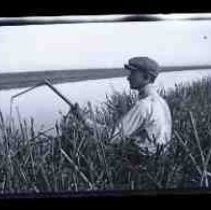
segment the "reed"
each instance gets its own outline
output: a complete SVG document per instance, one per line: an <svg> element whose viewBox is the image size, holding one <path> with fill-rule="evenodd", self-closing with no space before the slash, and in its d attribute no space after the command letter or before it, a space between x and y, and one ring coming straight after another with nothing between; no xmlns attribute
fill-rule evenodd
<svg viewBox="0 0 211 210"><path fill-rule="evenodd" d="M155 155L143 156L138 152L138 148L130 140L117 144L110 144L109 142L117 122L133 105L137 99L137 95L132 92L114 92L112 96L108 96L102 107L97 107L93 108L89 102L83 111L90 115L95 123L94 129L89 129L85 124L70 111L68 116L63 116L52 129L56 131L56 135L52 136L44 131L35 134L34 127L36 119L31 119L28 123L21 118L21 113L19 113L19 126L15 126L11 118L8 122L0 111L0 194L11 193L35 192L39 193L44 192L84 191L97 190L116 190L120 189L127 190L135 190L183 188L207 188L210 186L211 166L210 160L211 154L211 92L211 80L206 78L201 81L188 86L176 86L175 90L172 90L167 93L163 90L161 93L168 103L171 110L173 121L173 129L171 145L167 153L163 153L158 151ZM105 129L98 130L97 123L103 123L106 125Z"/></svg>

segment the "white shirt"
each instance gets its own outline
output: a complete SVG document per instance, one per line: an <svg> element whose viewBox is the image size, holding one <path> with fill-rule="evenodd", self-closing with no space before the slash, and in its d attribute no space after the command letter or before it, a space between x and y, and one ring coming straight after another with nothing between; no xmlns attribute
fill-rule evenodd
<svg viewBox="0 0 211 210"><path fill-rule="evenodd" d="M151 152L155 152L155 143L154 145L153 140L158 144L166 144L170 141L171 137L172 124L171 113L169 108L166 102L157 92L154 85L148 84L144 89L144 93L143 97L138 100L130 111L124 116L120 122L118 127L115 132L114 135L122 131L123 136L128 137L134 137L136 143L139 147L143 147L147 148ZM138 135L145 130L148 137L143 142L143 136ZM119 134L116 138L115 136L112 141L114 142L119 139ZM138 131L139 129L140 133Z"/></svg>

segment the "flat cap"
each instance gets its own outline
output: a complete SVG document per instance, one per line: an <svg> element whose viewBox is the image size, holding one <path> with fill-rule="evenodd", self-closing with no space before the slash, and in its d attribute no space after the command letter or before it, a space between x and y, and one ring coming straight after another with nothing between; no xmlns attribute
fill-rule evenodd
<svg viewBox="0 0 211 210"><path fill-rule="evenodd" d="M160 68L158 63L154 60L148 57L134 57L130 59L129 58L128 64L126 64L123 66L127 69L132 70L136 70L143 71L152 75L155 77L157 77L160 71Z"/></svg>

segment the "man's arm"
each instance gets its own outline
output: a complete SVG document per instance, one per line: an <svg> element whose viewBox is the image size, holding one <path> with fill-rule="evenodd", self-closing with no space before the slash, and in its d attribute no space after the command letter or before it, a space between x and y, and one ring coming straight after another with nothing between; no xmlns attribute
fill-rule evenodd
<svg viewBox="0 0 211 210"><path fill-rule="evenodd" d="M113 137L111 140L111 143L119 142L120 141L122 136L126 137L130 137L136 130L142 126L145 119L146 119L147 113L147 107L145 103L138 101L134 106L120 121L114 132Z"/></svg>
<svg viewBox="0 0 211 210"><path fill-rule="evenodd" d="M92 128L96 128L95 127L100 130L104 129L106 126L106 125L96 122L96 120L92 119L87 116L85 118L84 116L84 121L87 126Z"/></svg>
<svg viewBox="0 0 211 210"><path fill-rule="evenodd" d="M105 125L97 122L94 116L94 114L90 104L89 105L91 114L89 117L79 106L77 102L75 105L74 112L87 126L91 128L95 128L101 131L107 126Z"/></svg>

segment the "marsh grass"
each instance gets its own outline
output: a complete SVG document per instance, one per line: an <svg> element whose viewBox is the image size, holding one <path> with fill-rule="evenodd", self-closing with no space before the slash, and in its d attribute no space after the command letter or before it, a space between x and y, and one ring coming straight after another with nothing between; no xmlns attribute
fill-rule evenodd
<svg viewBox="0 0 211 210"><path fill-rule="evenodd" d="M136 146L130 140L114 145L109 144L109 139L115 126L118 121L133 105L137 99L137 95L133 92L127 93L114 92L112 96L107 97L103 107L94 109L90 103L87 106L84 111L97 123L101 122L107 125L104 130L99 130L95 124L93 130L86 126L82 121L70 113L62 118L60 122L55 124L56 136L51 136L43 131L35 135L34 128L34 118L28 123L19 116L19 127L14 126L12 118L9 123L5 121L2 113L0 113L0 191L2 194L7 193L53 192L76 191L109 190L132 190L198 188L207 188L210 186L211 166L210 162L211 152L211 91L211 80L206 78L199 82L196 82L189 86L178 86L167 94L163 91L161 93L168 103L172 112L173 124L172 140L168 152L164 153L158 148L156 155L141 155Z"/></svg>

